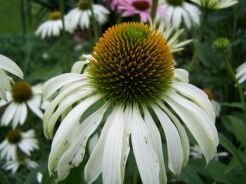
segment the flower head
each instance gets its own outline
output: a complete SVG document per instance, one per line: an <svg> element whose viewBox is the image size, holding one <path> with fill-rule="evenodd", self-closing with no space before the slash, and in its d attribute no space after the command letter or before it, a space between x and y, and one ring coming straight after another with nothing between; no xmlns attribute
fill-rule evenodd
<svg viewBox="0 0 246 184"><path fill-rule="evenodd" d="M3 166L3 170L4 169L8 171L11 171L13 175L14 174L15 174L21 165L23 165L27 167L28 169L32 169L37 167L38 165L37 163L31 160L30 159L28 156L22 154L20 155L16 159L7 161Z"/></svg>
<svg viewBox="0 0 246 184"><path fill-rule="evenodd" d="M38 36L41 36L42 39L44 39L48 37L57 37L61 34L62 30L62 16L61 12L57 11L52 11L48 16L49 20L46 21L41 24L38 28L35 34ZM66 31L71 32L73 32L73 29L71 29L71 23L69 19L65 16L64 18L65 22L65 27Z"/></svg>
<svg viewBox="0 0 246 184"><path fill-rule="evenodd" d="M173 173L178 174L189 159L189 141L185 130L180 120L185 124L197 141L207 162L215 155L218 142L218 137L215 125L215 115L211 104L207 96L203 91L188 83L188 71L174 68L172 52L166 40L160 32L142 23L122 23L107 30L96 45L84 74L69 73L58 76L45 83L44 88L44 94L46 98L54 97L44 115L44 131L47 138L52 138L55 125L58 119L65 111L66 114L55 134L52 144L48 165L50 173L57 172L59 181L67 177L71 168L76 167L82 162L87 142L99 126L103 127L99 138L85 167L85 179L90 184L102 173L103 183L123 183L125 167L130 149L133 151L141 178L143 183L167 183L162 145L162 139L165 139L168 153L168 167ZM165 133L165 138L159 134L158 123ZM129 142L130 134L132 149Z"/></svg>
<svg viewBox="0 0 246 184"><path fill-rule="evenodd" d="M120 0L122 1L118 1L117 8L122 14L122 16L126 17L135 15L139 15L141 21L146 22L150 20L150 14L151 10L152 2L151 0ZM163 7L159 6L157 10L157 16L164 16L165 11L164 11Z"/></svg>
<svg viewBox="0 0 246 184"><path fill-rule="evenodd" d="M239 2L236 0L190 0L193 2L197 4L203 8L208 9L221 9L229 7L234 5Z"/></svg>
<svg viewBox="0 0 246 184"><path fill-rule="evenodd" d="M11 88L12 77L11 79L6 72L13 74L21 78L23 78L23 73L19 67L10 59L5 56L4 56L0 54L0 79L1 77L0 84L0 99L6 99L6 91L9 91Z"/></svg>
<svg viewBox="0 0 246 184"><path fill-rule="evenodd" d="M42 98L42 85L37 85L32 87L28 82L24 81L19 81L12 85L11 91L7 91L7 100L1 100L0 106L8 105L5 110L1 118L1 125L5 126L10 124L11 122L13 128L17 127L18 124L23 125L26 119L27 115L27 107L29 107L38 117L42 118L43 114L43 113L40 109Z"/></svg>
<svg viewBox="0 0 246 184"><path fill-rule="evenodd" d="M198 8L192 4L183 0L162 0L161 3L163 3L164 8L166 8L166 12L165 21L167 21L167 23L175 27L176 29L180 27L183 20L185 25L188 29L192 27L192 25L198 25L200 20L200 12Z"/></svg>
<svg viewBox="0 0 246 184"><path fill-rule="evenodd" d="M77 7L71 10L66 16L69 21L71 24L67 25L71 28L70 29L74 30L79 26L82 30L87 29L89 28L91 20L92 14L89 3L85 2L79 2L77 5ZM104 24L107 20L107 19L109 12L105 7L99 4L93 4L92 7L94 13L97 21L100 24Z"/></svg>
<svg viewBox="0 0 246 184"><path fill-rule="evenodd" d="M18 155L18 154L23 153L30 156L32 151L39 148L38 143L37 145L37 140L35 139L35 135L34 130L29 130L26 132L22 132L16 129L15 129L8 131L6 138L0 145L0 152L1 158L6 158L6 160L16 160Z"/></svg>

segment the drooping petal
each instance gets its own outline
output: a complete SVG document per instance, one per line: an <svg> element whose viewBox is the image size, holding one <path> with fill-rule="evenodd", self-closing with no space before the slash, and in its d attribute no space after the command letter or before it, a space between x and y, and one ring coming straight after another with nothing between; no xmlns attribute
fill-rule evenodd
<svg viewBox="0 0 246 184"><path fill-rule="evenodd" d="M121 175L122 171L121 170L126 168L122 168L121 162L122 158L122 152L124 140L124 118L123 109L118 109L120 110L117 110L111 114L112 118L109 120L113 122L112 123L110 127L107 135L106 142L104 149L102 167L102 173L103 183L108 184L122 184L124 180Z"/></svg>
<svg viewBox="0 0 246 184"><path fill-rule="evenodd" d="M158 157L153 146L152 140L147 126L140 114L139 110L136 108L134 109L133 110L133 118L131 130L131 135L133 150L137 164L138 168L143 184L158 184L159 182L160 166L158 161Z"/></svg>
<svg viewBox="0 0 246 184"><path fill-rule="evenodd" d="M62 180L66 178L71 168L76 167L82 162L84 155L87 142L89 138L94 132L97 128L102 120L104 114L107 108L108 107L104 106L97 111L92 114L82 122L78 122L79 125L78 125L76 129L73 133L74 135L71 141L73 143L63 154L60 158L60 159L57 165L58 180Z"/></svg>
<svg viewBox="0 0 246 184"><path fill-rule="evenodd" d="M157 106L152 106L152 110L153 109L161 124L165 134L167 143L168 157L168 166L171 171L176 174L179 174L181 171L183 164L184 157L183 156L183 148L179 133L177 129L167 115Z"/></svg>
<svg viewBox="0 0 246 184"><path fill-rule="evenodd" d="M44 84L43 89L44 93L43 93L45 98L49 98L52 95L59 89L65 85L70 84L76 81L83 80L84 78L84 76L80 74L72 73L66 73L53 78L49 80Z"/></svg>
<svg viewBox="0 0 246 184"><path fill-rule="evenodd" d="M153 145L158 157L158 161L160 165L160 176L159 174L160 183L163 184L167 183L167 181L165 165L163 156L162 145L161 137L158 129L153 119L147 109L144 110L145 122L146 124L150 134L151 139L153 143Z"/></svg>
<svg viewBox="0 0 246 184"><path fill-rule="evenodd" d="M10 59L5 56L4 56L0 54L0 69L2 69L21 78L23 78L24 75L22 71L16 63Z"/></svg>
<svg viewBox="0 0 246 184"><path fill-rule="evenodd" d="M93 97L88 98L80 103L72 109L61 123L56 133L52 143L51 150L49 157L49 161L48 166L50 173L53 171L58 161L58 158L60 158L64 151L68 148L71 143L71 142L70 138L73 133L74 129L78 128L77 123L84 112L93 104L98 100L101 98L97 96L93 96Z"/></svg>
<svg viewBox="0 0 246 184"><path fill-rule="evenodd" d="M217 132L215 126L212 130L209 124L213 125L205 120L208 119L201 110L198 113L197 111L200 107L196 106L184 98L179 96L179 95L174 92L172 92L169 96L164 99L174 110L184 122L197 141L202 150L207 162L212 159L216 151L216 149L218 141L218 135L215 133Z"/></svg>

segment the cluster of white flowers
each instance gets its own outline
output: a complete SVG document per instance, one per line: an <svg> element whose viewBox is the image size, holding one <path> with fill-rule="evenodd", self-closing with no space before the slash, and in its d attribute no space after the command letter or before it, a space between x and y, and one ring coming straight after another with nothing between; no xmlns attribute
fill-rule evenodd
<svg viewBox="0 0 246 184"><path fill-rule="evenodd" d="M9 170L14 174L18 169L21 164L25 165L29 168L33 168L38 165L34 161L30 160L31 152L37 149L39 149L38 142L35 138L35 132L31 129L25 132L22 132L19 130L20 126L24 124L27 118L28 108L34 113L42 120L43 114L41 107L42 100L41 96L42 90L42 85L40 84L32 87L28 82L22 81L15 82L7 73L10 73L22 79L23 79L23 73L21 69L10 59L5 56L0 55L0 73L1 77L0 88L0 107L2 110L0 121L0 126L7 126L11 125L11 128L8 132L4 140L0 144L0 157L6 161L6 162L3 166L4 169Z"/></svg>
<svg viewBox="0 0 246 184"><path fill-rule="evenodd" d="M97 21L100 25L106 23L109 12L105 7L99 4L93 4L91 8L88 2L79 2L76 7L68 12L64 17L64 24L65 30L69 32L70 33L74 33L77 28L81 28L82 30L87 29L90 27L92 16L94 16ZM62 21L62 16L61 12L57 11L56 11L49 13L49 20L46 21L39 26L35 34L41 36L42 39L49 37L54 37L59 36L63 28Z"/></svg>

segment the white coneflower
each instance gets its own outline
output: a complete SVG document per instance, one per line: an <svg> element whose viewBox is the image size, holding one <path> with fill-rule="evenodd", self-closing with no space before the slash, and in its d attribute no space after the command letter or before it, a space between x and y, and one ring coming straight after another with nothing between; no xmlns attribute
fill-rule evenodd
<svg viewBox="0 0 246 184"><path fill-rule="evenodd" d="M22 152L30 156L31 152L34 150L39 148L37 141L35 138L35 135L34 130L29 130L26 132L22 132L16 129L12 130L10 130L7 134L6 138L0 145L0 152L1 158L6 158L6 160L13 160L17 159L17 155L18 151L17 149Z"/></svg>
<svg viewBox="0 0 246 184"><path fill-rule="evenodd" d="M56 11L49 13L49 20L46 21L39 26L35 34L39 36L41 36L42 39L44 39L48 37L56 37L60 36L61 33L63 28L62 25L62 18L61 20L62 15L61 12L57 11ZM73 29L71 29L71 23L67 17L65 17L65 27L66 31L71 32L73 32Z"/></svg>
<svg viewBox="0 0 246 184"><path fill-rule="evenodd" d="M194 5L184 0L163 0L160 2L163 2L166 9L166 19L167 23L172 25L176 28L179 28L183 20L185 25L188 29L192 27L192 25L198 25L200 20L200 10Z"/></svg>
<svg viewBox="0 0 246 184"><path fill-rule="evenodd" d="M86 2L79 2L76 8L72 9L66 16L69 21L72 23L68 25L71 27L69 28L73 30L75 29L79 26L82 30L89 28L91 20L92 14L91 10L90 9L90 4ZM105 7L99 4L93 4L92 6L96 19L97 20L99 24L104 24L107 20L107 19L109 12Z"/></svg>
<svg viewBox="0 0 246 184"><path fill-rule="evenodd" d="M190 0L193 2L197 4L203 8L210 9L221 9L229 7L234 5L239 2L236 0Z"/></svg>
<svg viewBox="0 0 246 184"><path fill-rule="evenodd" d="M16 159L8 161L3 165L3 169L8 170L6 171L11 171L13 175L14 174L15 174L21 165L23 165L27 167L28 169L32 169L37 167L38 165L37 163L31 160L25 155L21 155Z"/></svg>
<svg viewBox="0 0 246 184"><path fill-rule="evenodd" d="M40 118L44 117L43 116L43 112L40 109L42 97L42 85L38 84L38 85L32 87L30 84L24 81L19 81L12 85L11 93L12 94L8 93L6 101L0 101L1 106L7 105L7 106L1 118L1 124L2 126L6 126L10 124L11 123L13 128L17 127L18 124L23 125L26 119L28 111L28 108Z"/></svg>
<svg viewBox="0 0 246 184"><path fill-rule="evenodd" d="M11 89L11 85L12 79L13 78L9 77L7 73L10 73L17 76L21 78L23 78L23 73L21 69L17 66L15 62L5 56L0 54L0 89L0 99L6 99L6 91L9 91Z"/></svg>
<svg viewBox="0 0 246 184"><path fill-rule="evenodd" d="M203 91L188 83L188 72L181 69L174 69L172 54L166 41L160 32L142 23L122 23L107 30L96 45L88 66L84 74L68 73L58 76L45 83L44 88L44 97L53 98L44 115L44 130L46 137L52 138L55 125L60 116L64 117L54 136L50 153L48 166L50 173L58 172L58 180L63 180L68 175L71 168L76 167L82 162L87 142L99 126L103 127L98 141L85 167L85 178L88 183L92 183L102 172L103 184L114 183L123 183L126 163L130 148L129 139L131 134L131 144L141 178L143 183L167 183L162 145L162 139L157 124L160 124L164 131L168 154L168 167L175 174L180 173L183 166L187 163L189 156L189 140L182 122L188 128L198 143L207 162L214 157L218 143L218 136L215 124L215 115L211 104L207 96Z"/></svg>
<svg viewBox="0 0 246 184"><path fill-rule="evenodd" d="M239 83L243 83L246 79L246 63L241 64L237 69L236 72L236 77Z"/></svg>

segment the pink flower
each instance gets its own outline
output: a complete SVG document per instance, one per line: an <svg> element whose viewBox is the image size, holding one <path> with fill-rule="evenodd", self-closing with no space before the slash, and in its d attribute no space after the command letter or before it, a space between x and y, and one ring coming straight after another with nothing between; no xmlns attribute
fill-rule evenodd
<svg viewBox="0 0 246 184"><path fill-rule="evenodd" d="M122 16L125 17L136 15L139 15L141 20L144 22L147 22L150 18L151 4L152 4L151 0L124 0L120 1L118 6L118 10L122 12Z"/></svg>
<svg viewBox="0 0 246 184"><path fill-rule="evenodd" d="M111 3L112 8L116 9L117 8L121 13L123 17L133 16L135 15L139 15L140 19L144 22L146 22L150 20L150 16L152 3L152 0L112 0L112 5ZM164 12L164 9L160 7L158 7L157 14L157 16L163 16Z"/></svg>

